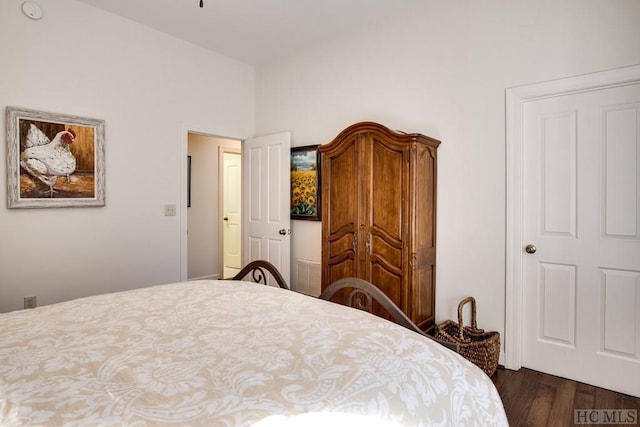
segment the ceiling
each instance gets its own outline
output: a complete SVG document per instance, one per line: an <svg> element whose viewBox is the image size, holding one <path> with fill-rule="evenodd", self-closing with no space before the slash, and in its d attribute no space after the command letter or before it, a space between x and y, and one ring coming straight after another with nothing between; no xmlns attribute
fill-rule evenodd
<svg viewBox="0 0 640 427"><path fill-rule="evenodd" d="M77 0L84 3L124 17L232 58L255 65L284 57L304 48L338 36L371 23L382 20L388 15L406 6L408 2L417 0L204 0L204 8L199 7L199 0Z"/></svg>

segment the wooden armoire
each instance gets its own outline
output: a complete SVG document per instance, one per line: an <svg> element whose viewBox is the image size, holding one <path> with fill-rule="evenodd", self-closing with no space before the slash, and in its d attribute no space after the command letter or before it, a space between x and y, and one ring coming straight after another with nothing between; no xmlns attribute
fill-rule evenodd
<svg viewBox="0 0 640 427"><path fill-rule="evenodd" d="M384 126L373 122L361 122L345 128L331 143L320 146L322 176L322 290L336 280L346 277L358 277L373 283L394 301L408 317L426 332L435 326L436 154L440 141L420 134L409 134L390 130Z"/></svg>

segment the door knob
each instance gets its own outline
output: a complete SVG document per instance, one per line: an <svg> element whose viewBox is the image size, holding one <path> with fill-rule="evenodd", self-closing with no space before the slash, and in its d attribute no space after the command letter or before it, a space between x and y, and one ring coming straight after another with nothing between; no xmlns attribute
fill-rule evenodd
<svg viewBox="0 0 640 427"><path fill-rule="evenodd" d="M223 219L224 221L228 221L230 219L228 217L224 217Z"/></svg>
<svg viewBox="0 0 640 427"><path fill-rule="evenodd" d="M284 229L280 229L279 232L280 235L284 235L291 234L291 230Z"/></svg>
<svg viewBox="0 0 640 427"><path fill-rule="evenodd" d="M529 254L534 254L537 250L537 249L533 244L529 244L525 246L525 252Z"/></svg>

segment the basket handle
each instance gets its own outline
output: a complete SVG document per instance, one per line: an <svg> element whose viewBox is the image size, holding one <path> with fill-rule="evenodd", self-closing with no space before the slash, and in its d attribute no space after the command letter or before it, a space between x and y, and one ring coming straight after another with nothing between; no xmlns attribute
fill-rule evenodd
<svg viewBox="0 0 640 427"><path fill-rule="evenodd" d="M472 329L477 330L476 309L476 300L472 297L467 297L460 302L458 306L458 314L459 336L462 341L464 339L463 334L463 326L462 315L463 307L466 303L471 302L471 314L472 318L471 321Z"/></svg>

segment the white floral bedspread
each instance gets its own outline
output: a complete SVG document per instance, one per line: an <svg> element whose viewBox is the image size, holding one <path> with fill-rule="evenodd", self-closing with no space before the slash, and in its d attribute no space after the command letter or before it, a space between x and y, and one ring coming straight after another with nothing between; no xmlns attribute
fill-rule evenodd
<svg viewBox="0 0 640 427"><path fill-rule="evenodd" d="M363 312L282 289L235 281L193 281L90 297L39 308L0 314L0 426L149 426L156 425L197 426L471 426L508 425L501 401L489 378L472 364L418 334Z"/></svg>

